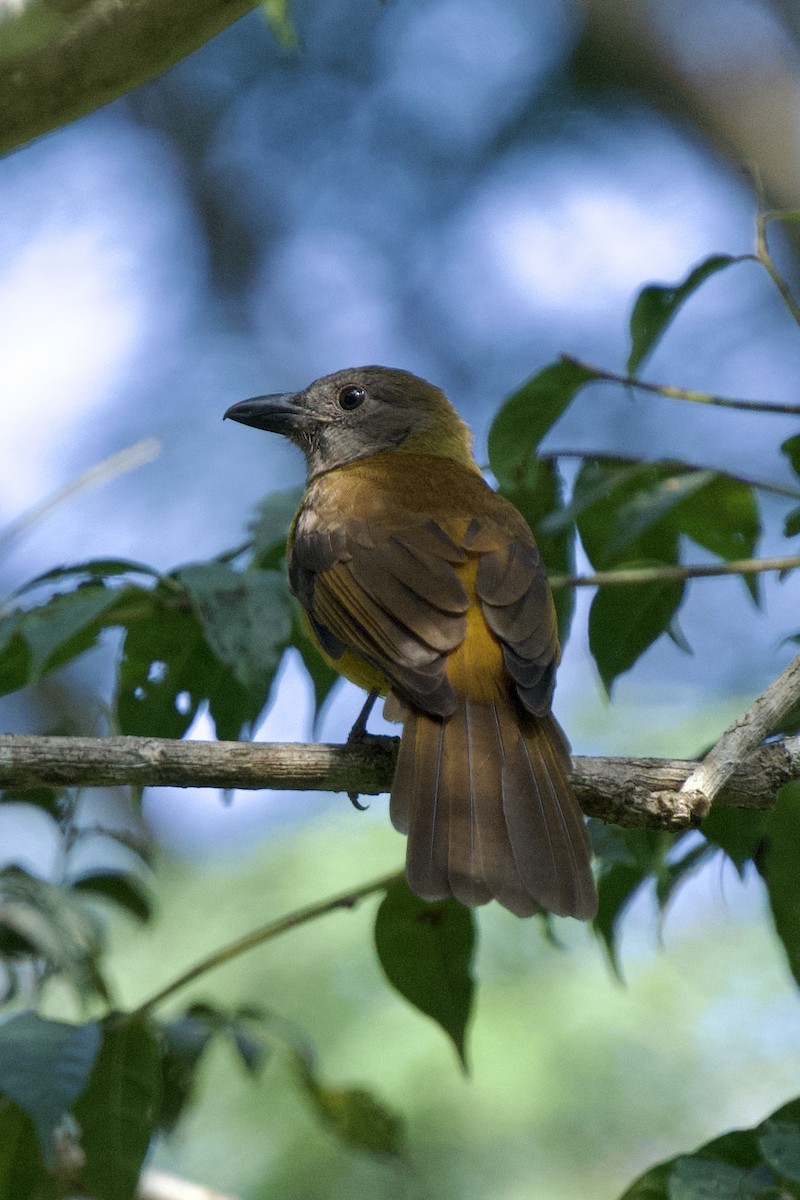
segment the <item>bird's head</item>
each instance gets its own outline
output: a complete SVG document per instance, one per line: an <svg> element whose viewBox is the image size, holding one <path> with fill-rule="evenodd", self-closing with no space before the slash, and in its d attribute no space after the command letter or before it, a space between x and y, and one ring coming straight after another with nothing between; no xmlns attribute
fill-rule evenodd
<svg viewBox="0 0 800 1200"><path fill-rule="evenodd" d="M440 389L406 371L375 366L341 370L319 379L300 392L265 395L233 404L224 415L238 422L286 436L303 450L307 461L309 478L361 458L389 450L446 457L477 470L472 456L470 431Z"/></svg>

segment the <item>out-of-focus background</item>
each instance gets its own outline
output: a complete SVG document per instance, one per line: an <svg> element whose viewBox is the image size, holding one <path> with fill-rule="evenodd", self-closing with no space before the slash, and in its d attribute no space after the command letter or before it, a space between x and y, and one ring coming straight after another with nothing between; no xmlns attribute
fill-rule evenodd
<svg viewBox="0 0 800 1200"><path fill-rule="evenodd" d="M161 440L161 454L143 468L76 496L0 545L3 593L55 564L111 554L170 568L237 545L258 498L301 481L300 457L276 439L220 422L228 404L255 393L299 388L325 372L370 362L405 367L443 386L474 428L479 459L500 398L562 350L619 370L632 296L645 281L677 281L704 255L752 249L755 171L772 206L800 207L800 20L791 0L393 0L299 0L292 9L300 47L280 48L260 13L251 14L155 82L0 161L0 528L105 456L148 436ZM631 911L622 950L629 986L617 985L587 931L558 923L565 952L546 943L538 926L495 910L481 913L480 993L467 1080L443 1037L384 986L370 944L371 906L332 916L211 976L198 995L262 1002L298 1019L316 1040L328 1076L371 1085L409 1116L412 1166L405 1171L345 1150L314 1124L277 1067L258 1084L245 1080L215 1047L201 1104L156 1160L179 1172L252 1197L495 1197L504 1200L611 1200L640 1169L735 1125L753 1123L799 1090L800 1005L764 920L760 886L721 869L704 871L681 891L658 932L647 898ZM151 791L144 812L159 845L160 917L151 929L116 928L116 975L129 1004L204 951L271 916L392 868L403 856L381 798L357 815L342 797ZM581 595L560 678L556 707L578 753L696 755L780 668L798 617L792 586L767 580L760 614L735 580L697 583L681 619L692 657L663 637L605 701L586 648L587 597ZM797 400L800 336L763 272L745 263L710 281L680 316L646 373L662 381L760 399ZM781 481L787 469L773 448L797 428L788 418L716 413L650 397L633 398L610 386L586 391L548 438L549 449L639 451L733 467L756 479ZM114 645L109 641L76 666L0 703L1 728L101 731ZM289 656L258 738L281 741L311 737L312 692L299 661ZM338 685L316 735L325 741L344 737L361 703L356 688ZM25 832L25 855L44 872L52 852L44 818ZM776 228L772 244L790 283L797 275L794 246ZM201 716L191 734L211 735Z"/></svg>

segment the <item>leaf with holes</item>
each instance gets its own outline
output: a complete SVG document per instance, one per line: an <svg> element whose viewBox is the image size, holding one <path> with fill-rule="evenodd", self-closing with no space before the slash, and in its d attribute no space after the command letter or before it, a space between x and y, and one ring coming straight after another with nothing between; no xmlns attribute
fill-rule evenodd
<svg viewBox="0 0 800 1200"><path fill-rule="evenodd" d="M237 571L223 563L184 567L174 575L186 589L200 619L204 634L215 657L231 670L237 680L261 708L265 704L277 667L291 636L291 614L285 580L275 571Z"/></svg>
<svg viewBox="0 0 800 1200"><path fill-rule="evenodd" d="M80 1126L86 1160L81 1179L84 1190L105 1200L133 1200L143 1161L158 1120L161 1089L160 1045L149 1022L126 1018L112 1018L103 1028L102 1044L86 1089L72 1110Z"/></svg>
<svg viewBox="0 0 800 1200"><path fill-rule="evenodd" d="M630 318L631 347L627 363L628 374L633 375L644 360L654 349L681 307L705 281L718 272L738 262L745 261L750 256L713 255L692 269L682 282L672 285L652 284L642 289L636 298Z"/></svg>
<svg viewBox="0 0 800 1200"><path fill-rule="evenodd" d="M473 912L451 899L429 903L414 895L403 880L389 887L378 911L375 926L375 943L381 965L390 983L413 1005L436 1022L452 1039L462 1064L466 1071L466 1031L471 1014L474 989L472 970L476 936Z"/></svg>

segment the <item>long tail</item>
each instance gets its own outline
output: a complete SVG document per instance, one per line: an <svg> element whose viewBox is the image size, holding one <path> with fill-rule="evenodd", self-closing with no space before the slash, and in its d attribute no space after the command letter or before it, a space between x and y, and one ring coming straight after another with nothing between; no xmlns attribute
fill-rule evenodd
<svg viewBox="0 0 800 1200"><path fill-rule="evenodd" d="M568 779L569 746L553 716L539 718L518 712L511 702L483 702L461 699L454 715L443 721L405 708L403 733L391 795L391 819L396 829L408 834L407 876L410 887L424 899L433 900L452 895L468 906L480 905L493 898L518 915L527 916L541 909L586 920L597 912L597 896L590 865L589 843L582 816Z"/></svg>

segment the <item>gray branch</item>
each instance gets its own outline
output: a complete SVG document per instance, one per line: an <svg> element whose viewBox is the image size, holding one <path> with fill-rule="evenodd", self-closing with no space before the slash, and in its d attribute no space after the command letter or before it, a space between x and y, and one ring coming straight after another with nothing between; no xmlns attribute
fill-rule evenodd
<svg viewBox="0 0 800 1200"><path fill-rule="evenodd" d="M398 738L372 737L362 746L290 743L278 744L185 741L134 737L90 738L3 734L0 738L0 787L26 789L41 786L95 787L125 785L333 791L373 795L388 791L391 783ZM645 758L593 758L577 756L573 761L573 783L585 814L623 825L678 831L698 823L691 795L680 790L698 764L692 761ZM770 810L782 785L800 778L800 735L765 745L743 758L715 799L718 805Z"/></svg>

